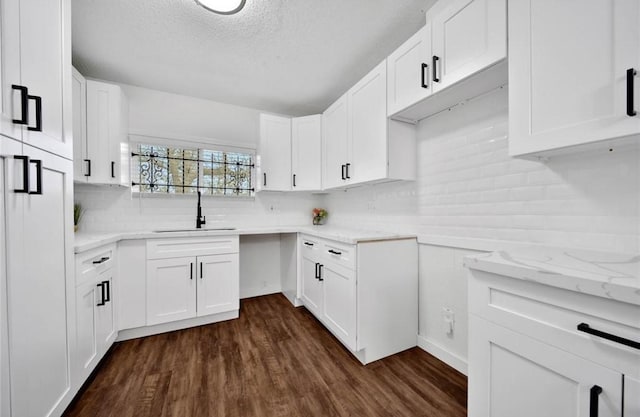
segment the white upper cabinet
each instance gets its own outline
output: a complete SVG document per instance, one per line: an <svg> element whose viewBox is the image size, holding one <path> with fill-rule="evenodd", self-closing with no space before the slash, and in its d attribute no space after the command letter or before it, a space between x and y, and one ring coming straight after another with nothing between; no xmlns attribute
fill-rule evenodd
<svg viewBox="0 0 640 417"><path fill-rule="evenodd" d="M640 133L640 81L636 73L640 68L640 3L636 0L606 0L585 2L580 0L548 1L523 0L509 2L509 142L511 155L542 154L552 150Z"/></svg>
<svg viewBox="0 0 640 417"><path fill-rule="evenodd" d="M72 158L71 114L63 111L63 107L69 108L71 89L71 58L69 12L70 8L69 0L53 0L44 2L35 0L10 1L4 0L0 2L1 14L1 36L2 106L1 129L2 133L36 147L70 159Z"/></svg>
<svg viewBox="0 0 640 417"><path fill-rule="evenodd" d="M389 116L427 97L432 92L431 67L431 25L428 23L387 58L387 74L388 78L387 93L387 108Z"/></svg>
<svg viewBox="0 0 640 417"><path fill-rule="evenodd" d="M320 190L322 187L322 169L321 165L322 157L322 115L312 115L314 116L301 117L292 119L292 189L305 191L314 190Z"/></svg>
<svg viewBox="0 0 640 417"><path fill-rule="evenodd" d="M73 148L74 154L74 181L79 182L88 182L88 164L90 163L87 158L87 135L86 112L86 79L74 67L72 70L72 98L73 120L73 132L74 144Z"/></svg>
<svg viewBox="0 0 640 417"><path fill-rule="evenodd" d="M325 111L322 116L323 151L322 156L324 169L322 170L323 180L323 188L328 189L343 186L347 182L346 173L346 164L350 157L349 140L349 123L350 119L349 114L348 95L344 94Z"/></svg>
<svg viewBox="0 0 640 417"><path fill-rule="evenodd" d="M506 0L453 0L437 2L427 13L427 24L387 58L388 76L388 115L394 119L413 123L498 87L507 83L507 21Z"/></svg>
<svg viewBox="0 0 640 417"><path fill-rule="evenodd" d="M326 110L323 115L323 157L325 166L323 185L325 189L349 186L357 184L395 180L408 180L415 179L415 131L412 125L387 119L387 86L386 61L383 61L357 83L343 96Z"/></svg>
<svg viewBox="0 0 640 417"><path fill-rule="evenodd" d="M434 16L432 21L433 35L433 44L432 69L433 91L437 92L505 58L507 50L506 32L507 28L506 13L506 0L454 0L448 8Z"/></svg>
<svg viewBox="0 0 640 417"><path fill-rule="evenodd" d="M86 143L79 142L76 146L82 149L85 153L82 158L81 173L75 173L74 179L97 184L111 184L129 186L130 182L128 142L128 102L120 87L116 85L92 80L86 80ZM75 121L74 126L81 126L82 122ZM81 113L74 111L74 115L82 117ZM76 158L79 156L76 150ZM81 138L81 134L76 136Z"/></svg>
<svg viewBox="0 0 640 417"><path fill-rule="evenodd" d="M291 164L291 118L264 114L260 114L260 169L258 183L259 184L258 191L287 191L291 190L292 181Z"/></svg>

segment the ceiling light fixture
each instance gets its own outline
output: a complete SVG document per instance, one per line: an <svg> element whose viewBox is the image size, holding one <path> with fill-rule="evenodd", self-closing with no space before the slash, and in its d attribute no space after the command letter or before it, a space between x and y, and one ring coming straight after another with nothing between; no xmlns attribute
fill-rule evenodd
<svg viewBox="0 0 640 417"><path fill-rule="evenodd" d="M229 15L234 14L238 12L244 7L246 0L195 0L197 4L212 12L219 14L225 15Z"/></svg>

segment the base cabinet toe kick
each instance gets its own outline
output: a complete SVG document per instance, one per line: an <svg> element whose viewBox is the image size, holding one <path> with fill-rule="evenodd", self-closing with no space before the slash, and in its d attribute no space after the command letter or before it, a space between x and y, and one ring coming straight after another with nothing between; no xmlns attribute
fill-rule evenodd
<svg viewBox="0 0 640 417"><path fill-rule="evenodd" d="M387 240L347 244L301 233L298 246L299 272L299 297L307 309L362 363L366 364L417 345L418 317L418 280L417 243L415 239Z"/></svg>
<svg viewBox="0 0 640 417"><path fill-rule="evenodd" d="M469 378L468 411L470 417L536 417L540 416L619 417L640 416L640 305L605 298L475 269L469 269Z"/></svg>

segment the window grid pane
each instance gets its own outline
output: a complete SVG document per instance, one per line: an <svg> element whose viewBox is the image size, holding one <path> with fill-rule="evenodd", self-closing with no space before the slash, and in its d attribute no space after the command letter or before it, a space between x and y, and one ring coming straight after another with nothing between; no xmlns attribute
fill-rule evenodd
<svg viewBox="0 0 640 417"><path fill-rule="evenodd" d="M201 149L195 149L139 144L132 153L132 186L134 192L149 193L182 194L192 194L200 191L208 195L252 196L255 190L252 185L252 176L254 167L253 156L249 154Z"/></svg>

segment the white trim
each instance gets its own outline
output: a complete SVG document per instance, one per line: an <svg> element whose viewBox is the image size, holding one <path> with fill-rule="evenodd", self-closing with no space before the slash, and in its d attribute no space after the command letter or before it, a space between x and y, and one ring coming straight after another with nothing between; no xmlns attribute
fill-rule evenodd
<svg viewBox="0 0 640 417"><path fill-rule="evenodd" d="M251 151L255 154L258 147L254 144L246 144L210 138L204 137L185 135L172 134L153 132L143 130L131 129L129 135L130 142L139 143L146 143L151 140L156 144L187 144L198 147L217 146L219 150L223 151L227 148L233 150Z"/></svg>
<svg viewBox="0 0 640 417"><path fill-rule="evenodd" d="M449 351L437 344L428 340L422 335L417 335L418 347L429 353L466 376L468 373L468 365L467 360Z"/></svg>
<svg viewBox="0 0 640 417"><path fill-rule="evenodd" d="M240 299L256 297L260 296L273 294L282 292L281 288L279 284L275 284L264 287L260 287L240 288Z"/></svg>

